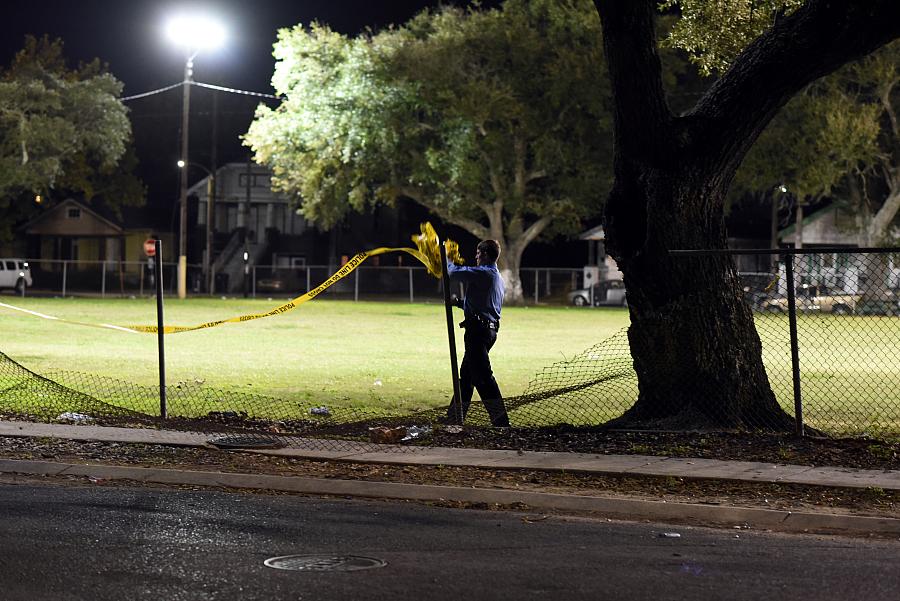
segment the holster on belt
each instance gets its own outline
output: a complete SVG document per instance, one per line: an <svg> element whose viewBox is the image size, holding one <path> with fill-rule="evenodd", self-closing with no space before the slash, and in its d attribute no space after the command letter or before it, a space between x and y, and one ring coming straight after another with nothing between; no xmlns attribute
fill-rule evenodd
<svg viewBox="0 0 900 601"><path fill-rule="evenodd" d="M483 317L476 315L466 315L466 319L458 324L460 328L474 327L478 327L495 331L499 331L499 322L493 322Z"/></svg>

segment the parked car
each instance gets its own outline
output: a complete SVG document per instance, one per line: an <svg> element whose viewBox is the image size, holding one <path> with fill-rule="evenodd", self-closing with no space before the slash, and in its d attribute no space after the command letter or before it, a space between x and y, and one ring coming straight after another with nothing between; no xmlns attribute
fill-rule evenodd
<svg viewBox="0 0 900 601"><path fill-rule="evenodd" d="M896 291L887 290L881 291L877 294L863 295L858 302L855 310L856 314L861 315L900 316L900 294Z"/></svg>
<svg viewBox="0 0 900 601"><path fill-rule="evenodd" d="M0 259L0 289L7 288L13 289L16 293L20 294L24 293L25 289L32 285L32 275L28 263L21 259L9 258L11 259Z"/></svg>
<svg viewBox="0 0 900 601"><path fill-rule="evenodd" d="M256 284L257 290L264 291L280 292L286 290L286 285L283 279L276 277L272 277L270 278L263 278L258 280Z"/></svg>
<svg viewBox="0 0 900 601"><path fill-rule="evenodd" d="M890 290L881 291L876 294L850 294L814 285L804 284L796 290L796 306L798 311L805 312L819 312L840 315L858 314L863 315L900 315L900 298ZM788 312L788 301L786 297L766 300L761 303L761 309L772 312Z"/></svg>
<svg viewBox="0 0 900 601"><path fill-rule="evenodd" d="M627 306L626 292L623 280L609 280L599 282L588 288L574 290L567 295L570 303L576 306L589 306L593 300L593 306Z"/></svg>

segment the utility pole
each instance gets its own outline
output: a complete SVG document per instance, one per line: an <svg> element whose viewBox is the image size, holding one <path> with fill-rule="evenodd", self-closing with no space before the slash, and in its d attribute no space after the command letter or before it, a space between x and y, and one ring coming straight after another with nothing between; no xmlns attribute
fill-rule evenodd
<svg viewBox="0 0 900 601"><path fill-rule="evenodd" d="M181 170L180 187L180 217L179 240L179 257L177 277L177 288L179 300L186 298L187 240L187 224L188 218L187 195L187 166L189 162L189 125L190 89L192 84L193 64L193 55L185 61L183 88L182 131L181 158L186 167Z"/></svg>
<svg viewBox="0 0 900 601"><path fill-rule="evenodd" d="M212 116L212 137L210 178L208 182L206 232L206 252L204 266L207 290L210 295L214 292L214 285L212 269L213 261L215 226L214 228L216 195L217 189L216 177L217 171L217 128L218 94L214 89L212 101L213 105Z"/></svg>
<svg viewBox="0 0 900 601"><path fill-rule="evenodd" d="M249 223L249 219L251 212L251 191L253 176L252 165L252 160L249 156L247 161L246 184L246 197L244 207L244 221L243 240L244 244L243 255L244 262L243 269L244 273L243 290L243 295L246 299L248 295L249 263L249 234L250 230Z"/></svg>

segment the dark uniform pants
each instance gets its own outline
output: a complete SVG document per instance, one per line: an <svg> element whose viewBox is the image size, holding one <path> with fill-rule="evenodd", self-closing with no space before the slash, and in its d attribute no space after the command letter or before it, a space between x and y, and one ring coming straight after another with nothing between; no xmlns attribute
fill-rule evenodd
<svg viewBox="0 0 900 601"><path fill-rule="evenodd" d="M461 424L464 420L470 406L474 390L478 391L480 397L488 413L493 426L510 426L509 420L499 387L493 375L489 353L497 338L497 331L477 323L467 322L464 337L465 352L460 371L460 392L462 399L461 405L455 397L451 402L447 412L448 421Z"/></svg>

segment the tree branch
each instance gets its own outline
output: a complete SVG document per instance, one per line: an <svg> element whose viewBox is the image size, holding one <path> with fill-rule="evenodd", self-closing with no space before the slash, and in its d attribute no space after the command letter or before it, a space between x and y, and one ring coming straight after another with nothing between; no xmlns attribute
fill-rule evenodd
<svg viewBox="0 0 900 601"><path fill-rule="evenodd" d="M541 179L547 177L547 172L544 170L539 170L526 174L525 179L525 185L535 180Z"/></svg>
<svg viewBox="0 0 900 601"><path fill-rule="evenodd" d="M498 201L501 201L504 196L504 192L503 187L496 169L490 157L483 149L479 148L478 152L487 167L491 186Z"/></svg>
<svg viewBox="0 0 900 601"><path fill-rule="evenodd" d="M900 210L900 190L893 190L891 195L889 195L880 209L875 214L872 219L872 229L880 239L875 241L877 243L886 236L889 227Z"/></svg>
<svg viewBox="0 0 900 601"><path fill-rule="evenodd" d="M698 148L702 146L710 157L723 157L734 169L758 136L778 110L795 94L812 81L830 73L847 62L864 56L900 35L900 3L896 0L809 0L798 11L779 20L741 53L726 73L715 83L686 117L692 128L692 138Z"/></svg>
<svg viewBox="0 0 900 601"><path fill-rule="evenodd" d="M548 227L552 220L552 216L545 215L526 229L522 237L523 241L527 244L529 244Z"/></svg>
<svg viewBox="0 0 900 601"><path fill-rule="evenodd" d="M514 183L514 195L516 200L520 202L524 199L526 184L526 158L525 143L517 132L513 137L513 145L515 160Z"/></svg>
<svg viewBox="0 0 900 601"><path fill-rule="evenodd" d="M628 156L645 156L647 152L665 151L660 147L673 117L666 103L661 76L661 63L658 55L654 24L655 0L593 0L601 18L605 52L610 75L613 94L616 145L621 147Z"/></svg>
<svg viewBox="0 0 900 601"><path fill-rule="evenodd" d="M489 229L474 220L454 216L445 209L436 204L429 201L422 195L421 190L411 187L401 186L395 189L398 194L409 198L427 209L445 221L459 226L465 229L480 239L485 239L489 237Z"/></svg>
<svg viewBox="0 0 900 601"><path fill-rule="evenodd" d="M897 83L896 79L891 81L880 87L879 92L879 99L884 109L887 114L891 124L891 128L895 139L900 140L900 124L898 124L898 118L891 102L891 95L894 87Z"/></svg>

